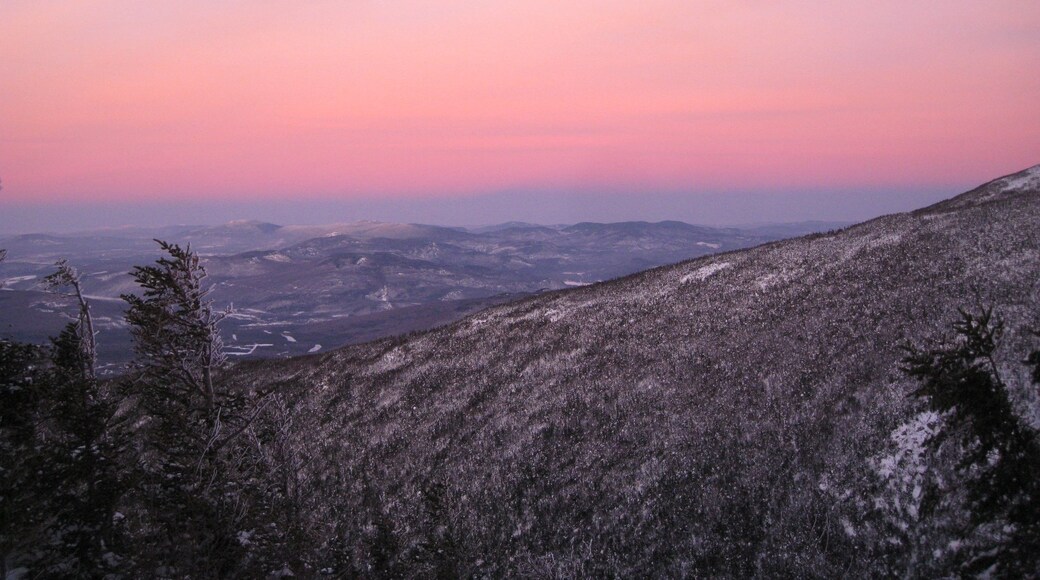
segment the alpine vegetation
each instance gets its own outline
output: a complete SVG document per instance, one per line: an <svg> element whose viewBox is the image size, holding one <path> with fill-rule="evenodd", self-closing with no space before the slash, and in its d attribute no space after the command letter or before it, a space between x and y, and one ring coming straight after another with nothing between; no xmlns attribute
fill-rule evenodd
<svg viewBox="0 0 1040 580"><path fill-rule="evenodd" d="M998 572L1004 575L1031 576L1040 568L1040 433L1015 411L1008 385L995 358L1004 329L1003 323L993 317L992 308L975 313L960 311L960 319L953 324L957 337L927 350L908 344L905 372L919 381L920 387L914 394L925 401L936 427L927 439L930 463L941 462L943 456L956 458L956 470L947 481L931 476L920 493L928 493L927 516L947 511L941 518L958 524L957 528L944 530L947 537L933 547L933 558L940 564L944 556L953 560L957 566L934 566L937 574L949 569L974 574ZM1040 389L1040 348L1022 362L1032 374L1032 384Z"/></svg>
<svg viewBox="0 0 1040 580"><path fill-rule="evenodd" d="M1040 165L915 212L881 217L852 227L699 258L601 283L544 293L486 309L439 328L288 360L226 361L220 327L228 312L213 305L205 270L193 249L160 241L163 257L130 273L141 290L125 296L136 362L123 377L100 381L95 374L89 304L75 271L63 263L51 281L79 297L78 317L48 346L0 341L0 539L5 577L313 577L1031 577L1040 571Z"/></svg>

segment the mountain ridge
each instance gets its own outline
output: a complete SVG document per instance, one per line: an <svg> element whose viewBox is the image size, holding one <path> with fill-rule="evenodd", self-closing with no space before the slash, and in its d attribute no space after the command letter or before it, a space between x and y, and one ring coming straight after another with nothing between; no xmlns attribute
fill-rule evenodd
<svg viewBox="0 0 1040 580"><path fill-rule="evenodd" d="M702 257L579 288L549 292L485 310L440 328L290 361L244 363L228 372L228 380L243 387L277 385L299 395L294 410L302 427L292 440L300 450L299 486L314 499L309 518L356 538L380 509L392 510L401 548L420 545L430 523L420 498L430 484L442 487L464 574L553 576L567 574L777 576L868 575L878 552L866 540L870 519L849 497L874 498L888 483L870 463L891 451L893 430L914 418L913 384L899 372L902 340L931 340L943 336L959 308L992 303L1007 325L997 365L1011 370L1035 344L1031 330L1040 326L1040 191L1028 183L1000 197L988 196L994 182L916 212L885 216L843 229ZM1036 422L1037 394L1018 376L1013 389L1014 404ZM382 508L365 507L363 489L379 489ZM360 513L358 523L329 520L328 513Z"/></svg>

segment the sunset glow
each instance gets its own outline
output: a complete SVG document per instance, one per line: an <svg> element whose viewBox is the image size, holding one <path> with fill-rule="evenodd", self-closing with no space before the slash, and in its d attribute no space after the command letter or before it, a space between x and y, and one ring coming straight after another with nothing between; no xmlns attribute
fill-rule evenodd
<svg viewBox="0 0 1040 580"><path fill-rule="evenodd" d="M868 2L558 1L531 0L478 2L435 0L323 2L49 2L9 0L0 4L0 166L6 201L31 202L208 199L335 199L355 197L477 195L505 190L646 191L741 191L943 185L977 182L1040 162L1040 3L1029 1Z"/></svg>

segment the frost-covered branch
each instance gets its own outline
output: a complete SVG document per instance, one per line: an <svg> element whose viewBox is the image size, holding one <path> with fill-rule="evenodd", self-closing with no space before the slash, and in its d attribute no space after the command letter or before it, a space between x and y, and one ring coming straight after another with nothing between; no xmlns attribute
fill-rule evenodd
<svg viewBox="0 0 1040 580"><path fill-rule="evenodd" d="M83 362L83 368L84 376L91 379L96 378L96 364L97 360L96 333L94 327L89 303L82 290L81 278L77 270L69 264L66 259L61 259L55 265L56 271L44 279L44 283L50 290L55 291L68 287L73 290L69 296L77 300L78 310L76 333Z"/></svg>

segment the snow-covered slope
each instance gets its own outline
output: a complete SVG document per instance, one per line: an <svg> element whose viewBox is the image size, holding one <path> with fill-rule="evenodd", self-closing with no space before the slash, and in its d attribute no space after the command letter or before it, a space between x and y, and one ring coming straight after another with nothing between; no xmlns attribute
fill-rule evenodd
<svg viewBox="0 0 1040 580"><path fill-rule="evenodd" d="M434 331L353 347L304 360L242 364L230 380L298 389L294 441L299 453L298 486L310 506L307 517L327 528L330 541L355 546L381 517L390 519L402 555L425 544L424 529L449 530L461 573L551 576L600 575L859 576L872 569L856 501L898 491L874 468L919 415L900 367L900 341L941 337L961 307L993 303L1008 325L998 364L1010 372L1036 342L1029 330L1040 322L1040 195L1034 168L917 212L884 217L845 229L684 262L606 283L546 294L493 308ZM1036 395L1019 380L1015 404L1025 411L1037 409ZM441 520L432 521L426 500L431 485L438 490Z"/></svg>

